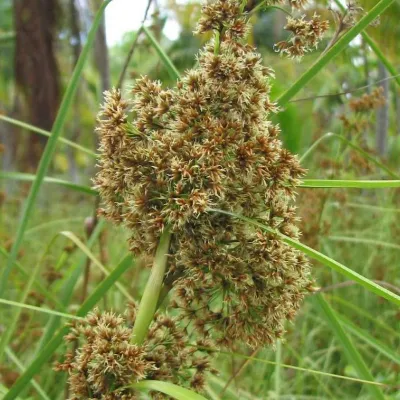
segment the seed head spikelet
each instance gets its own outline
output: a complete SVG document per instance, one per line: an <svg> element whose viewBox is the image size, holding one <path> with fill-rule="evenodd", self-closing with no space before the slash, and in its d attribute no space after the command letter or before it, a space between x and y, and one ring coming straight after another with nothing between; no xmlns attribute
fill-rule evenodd
<svg viewBox="0 0 400 400"><path fill-rule="evenodd" d="M218 0L205 5L196 31L201 33L211 30L220 32L198 55L198 67L186 72L175 88L165 91L159 83L144 77L138 80L133 91L132 110L115 89L108 96L99 123L101 138L100 171L94 181L105 203L103 213L114 221L121 222L131 231L130 249L137 254L153 254L163 228L168 225L172 233L168 274L176 277L174 283L175 305L181 312L181 317L189 319L200 335L214 337L220 344L229 346L238 341L253 346L271 344L284 333L285 321L294 317L306 292L311 288L309 264L303 254L284 243L277 236L246 225L230 216L209 212L210 208L228 211L252 218L295 239L299 238L295 208L292 204L296 188L304 172L296 157L282 147L279 128L270 121L270 114L279 110L269 97L273 70L262 65L260 55L244 41L248 25L241 11L241 2L234 0Z"/></svg>

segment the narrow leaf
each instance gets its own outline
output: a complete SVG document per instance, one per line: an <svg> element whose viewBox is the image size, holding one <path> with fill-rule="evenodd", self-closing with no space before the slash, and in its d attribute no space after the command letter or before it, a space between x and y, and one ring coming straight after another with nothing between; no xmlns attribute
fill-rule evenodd
<svg viewBox="0 0 400 400"><path fill-rule="evenodd" d="M304 188L359 188L366 189L389 188L395 188L400 187L400 180L337 180L315 179L304 179L302 183L298 186Z"/></svg>
<svg viewBox="0 0 400 400"><path fill-rule="evenodd" d="M180 74L179 72L168 56L162 48L156 39L147 27L143 25L143 30L149 40L156 51L158 55L163 62L169 74L173 80L177 80L180 79Z"/></svg>
<svg viewBox="0 0 400 400"><path fill-rule="evenodd" d="M56 178L50 177L44 177L42 181L44 183L50 183L60 185L73 190L83 193L96 196L97 195L97 191L93 189L88 186L76 184L71 182ZM30 182L35 182L37 176L33 174L14 172L0 172L0 179L5 179L21 181Z"/></svg>
<svg viewBox="0 0 400 400"><path fill-rule="evenodd" d="M216 209L209 209L210 212L214 212L232 216L268 232L275 234L279 237L286 243L295 248L301 251L310 257L331 268L341 274L360 284L368 290L386 299L399 306L400 306L400 297L392 292L370 280L361 275L349 268L325 255L269 227L255 220L233 213Z"/></svg>
<svg viewBox="0 0 400 400"><path fill-rule="evenodd" d="M18 126L26 130L39 134L43 136L50 137L52 133L47 131L29 124L0 114L0 119L13 125ZM97 157L96 153L91 150L84 147L74 142L62 137L59 137L58 140L62 143L71 147L75 148L75 149L85 153L92 157Z"/></svg>
<svg viewBox="0 0 400 400"><path fill-rule="evenodd" d="M174 398L178 400L207 400L206 398L192 391L168 382L157 381L153 380L145 380L131 385L131 387L140 390L144 390L148 391L151 390L158 391Z"/></svg>
<svg viewBox="0 0 400 400"><path fill-rule="evenodd" d="M328 324L341 344L347 359L356 370L359 377L366 380L373 381L375 380L368 368L362 357L347 334L346 333L337 317L335 311L330 306L321 294L313 296L312 300L326 320ZM386 400L382 392L378 387L371 385L367 386L367 388L370 392L373 399Z"/></svg>

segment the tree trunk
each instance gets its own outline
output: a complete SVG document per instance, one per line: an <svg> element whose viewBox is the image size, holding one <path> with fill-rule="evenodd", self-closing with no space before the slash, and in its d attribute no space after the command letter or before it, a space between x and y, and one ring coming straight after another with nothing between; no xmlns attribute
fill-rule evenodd
<svg viewBox="0 0 400 400"><path fill-rule="evenodd" d="M72 70L76 65L82 49L81 36L79 17L79 13L77 5L77 0L70 0L69 4L70 12L71 43L73 58ZM81 85L78 85L77 91L73 109L73 114L74 116L72 124L72 131L71 140L78 143L81 131L80 110ZM69 174L73 182L78 182L78 170L76 160L76 150L71 147L67 147L67 154L69 170Z"/></svg>
<svg viewBox="0 0 400 400"><path fill-rule="evenodd" d="M96 35L95 48L95 60L96 66L99 72L101 80L101 88L102 94L101 101L103 101L104 92L110 89L110 75L109 60L108 49L106 39L105 19L103 15L102 20ZM102 1L96 0L95 5L96 11L100 6ZM95 139L95 148L98 149L98 137L96 134Z"/></svg>
<svg viewBox="0 0 400 400"><path fill-rule="evenodd" d="M14 18L16 34L15 59L15 74L17 84L25 98L28 120L32 124L46 130L51 130L58 108L60 95L59 86L59 74L56 61L54 46L56 35L56 22L59 10L56 0L14 0ZM30 135L28 144L26 148L25 158L28 169L35 169L39 160L46 141L45 137L37 135Z"/></svg>

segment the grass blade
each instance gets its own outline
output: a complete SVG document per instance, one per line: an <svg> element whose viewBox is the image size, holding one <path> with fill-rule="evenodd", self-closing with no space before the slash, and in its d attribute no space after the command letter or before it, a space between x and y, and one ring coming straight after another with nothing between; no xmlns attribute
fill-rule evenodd
<svg viewBox="0 0 400 400"><path fill-rule="evenodd" d="M57 307L62 307L61 304L57 298L38 281L35 280L34 284L36 288L37 291L41 293L44 297L54 303L54 305L59 306ZM18 261L17 262L16 260L15 265L19 273L27 280L29 280L30 276ZM7 258L9 254L4 248L0 247L0 254Z"/></svg>
<svg viewBox="0 0 400 400"><path fill-rule="evenodd" d="M297 187L304 188L360 188L365 189L388 188L395 188L400 187L400 180L338 180L316 179L304 179L302 183ZM51 177L44 177L43 182L46 183L57 184L75 191L95 196L98 194L96 190L88 186L77 184L57 178ZM34 182L37 176L33 174L14 172L0 172L0 179L6 179L30 182Z"/></svg>
<svg viewBox="0 0 400 400"><path fill-rule="evenodd" d="M59 297L62 304L66 307L71 303L73 292L77 282L85 266L87 258L85 254L83 257L81 257L71 275L65 283ZM49 321L41 338L36 351L38 354L44 346L49 342L58 328L60 323L60 317L52 317ZM92 247L98 239L105 225L105 221L101 219L96 226L89 239L87 243L87 248L92 248Z"/></svg>
<svg viewBox="0 0 400 400"><path fill-rule="evenodd" d="M59 233L72 241L93 263L96 267L100 269L105 276L109 276L110 273L93 254L88 247L84 245L76 235L71 232L65 231ZM121 284L117 282L116 286L119 290L129 301L134 302L134 298L130 295L125 287Z"/></svg>
<svg viewBox="0 0 400 400"><path fill-rule="evenodd" d="M278 399L279 399L281 391L281 373L282 345L281 340L277 340L276 347L276 351L275 358L276 364L274 374L274 388L275 392L274 394L277 400Z"/></svg>
<svg viewBox="0 0 400 400"><path fill-rule="evenodd" d="M153 380L145 380L134 384L130 387L140 390L152 390L160 392L172 397L178 400L207 400L206 398L192 391L168 382L157 381Z"/></svg>
<svg viewBox="0 0 400 400"><path fill-rule="evenodd" d="M302 183L297 187L308 188L357 188L366 189L389 188L395 188L400 187L400 180L338 180L316 179L304 179Z"/></svg>
<svg viewBox="0 0 400 400"><path fill-rule="evenodd" d="M63 338L69 331L69 326L65 326L49 341L48 341L42 350L37 356L26 370L18 379L3 398L3 400L14 400L31 380L35 374L39 373L41 366L49 360L60 345L62 344ZM127 255L120 263L98 286L79 308L76 314L77 317L84 317L102 298L112 286L132 265L132 256Z"/></svg>
<svg viewBox="0 0 400 400"><path fill-rule="evenodd" d="M142 29L145 34L150 41L160 58L163 62L169 74L173 80L177 80L180 79L180 74L179 72L168 56L161 47L160 45L154 36L147 27L143 25Z"/></svg>
<svg viewBox="0 0 400 400"><path fill-rule="evenodd" d="M336 314L337 317L341 323L345 328L347 330L352 334L360 339L386 357L399 365L400 365L400 356L396 352L389 348L383 343L376 339L366 331L360 328L348 319L342 315Z"/></svg>
<svg viewBox="0 0 400 400"><path fill-rule="evenodd" d="M322 371L305 368L287 364L280 363L280 367L297 371L319 375L334 378L365 384L384 387L388 385L370 380L361 379L348 376L335 374ZM261 358L250 356L245 355L238 353L212 349L211 348L199 347L199 348L217 352L217 353L244 359L248 359L253 361L270 365L276 365L276 362L267 360Z"/></svg>
<svg viewBox="0 0 400 400"><path fill-rule="evenodd" d="M348 31L325 53L284 93L276 100L280 106L284 106L311 80L334 58L342 52L355 37L359 34L372 22L390 6L396 0L381 0L355 25Z"/></svg>
<svg viewBox="0 0 400 400"><path fill-rule="evenodd" d="M400 296L399 296L383 287L368 279L349 268L325 255L269 227L252 219L233 213L216 209L209 209L210 212L214 212L229 215L271 233L275 234L283 240L287 244L303 252L303 253L329 267L341 274L360 284L368 290L382 297L399 306L400 306Z"/></svg>
<svg viewBox="0 0 400 400"><path fill-rule="evenodd" d="M0 303L3 304L16 307L32 310L43 313L47 314L54 315L69 319L82 319L73 315L53 310L43 307L39 307L19 302L17 302L0 298Z"/></svg>
<svg viewBox="0 0 400 400"><path fill-rule="evenodd" d="M337 317L335 311L330 306L321 294L313 296L312 300L326 320L342 346L348 360L352 364L360 378L371 381L375 381L373 377L362 357L346 333ZM386 400L380 388L372 385L368 385L367 388L370 392L373 399Z"/></svg>
<svg viewBox="0 0 400 400"><path fill-rule="evenodd" d="M396 69L385 56L374 41L368 34L367 32L363 31L361 34L366 43L369 45L380 61L384 64L386 68L394 78L398 85L400 86L400 78ZM341 0L334 0L335 4L343 11L345 11L345 7L344 6L340 1Z"/></svg>
<svg viewBox="0 0 400 400"><path fill-rule="evenodd" d="M374 164L379 168L383 170L389 174L393 178L400 179L400 175L392 171L376 158L372 156L367 152L360 147L353 143L342 135L337 134L330 132L328 132L315 141L309 148L300 158L300 162L303 162L305 158L309 156L321 142L327 139L332 138L336 138L342 141L348 146L352 148L362 155L366 159Z"/></svg>
<svg viewBox="0 0 400 400"><path fill-rule="evenodd" d="M95 16L93 24L89 32L85 46L83 48L61 103L60 108L54 123L51 135L47 143L38 167L35 180L32 185L27 199L25 203L21 218L18 225L16 234L10 254L9 258L0 278L0 296L2 296L7 286L9 276L13 267L21 244L23 239L25 230L35 206L36 201L39 191L51 162L59 138L65 123L73 98L78 86L79 81L83 68L93 46L97 30L102 20L105 9L112 0L104 0Z"/></svg>
<svg viewBox="0 0 400 400"><path fill-rule="evenodd" d="M42 129L21 121L2 115L0 115L0 120L7 122L11 124L41 135L49 137L51 136L51 132ZM58 140L62 143L71 147L75 148L75 149L85 153L92 157L97 157L96 153L91 150L84 147L74 142L62 137L59 137Z"/></svg>
<svg viewBox="0 0 400 400"><path fill-rule="evenodd" d="M96 196L97 195L97 191L93 189L88 186L76 184L74 183L57 178L49 177L44 177L42 181L44 183L48 183L60 185L73 190L83 193ZM21 181L28 182L35 182L37 176L33 174L14 172L0 172L0 179L5 179Z"/></svg>
<svg viewBox="0 0 400 400"><path fill-rule="evenodd" d="M394 243L390 243L373 239L363 238L352 237L338 236L327 236L326 239L334 241L342 242L355 243L361 244L372 245L389 248L397 250L400 250L400 245Z"/></svg>
<svg viewBox="0 0 400 400"><path fill-rule="evenodd" d="M17 367L21 372L25 372L25 368L18 358L12 351L11 349L7 347L5 351L7 356ZM37 392L42 399L47 400L51 400L47 395L40 385L37 383L35 379L31 379L31 384Z"/></svg>

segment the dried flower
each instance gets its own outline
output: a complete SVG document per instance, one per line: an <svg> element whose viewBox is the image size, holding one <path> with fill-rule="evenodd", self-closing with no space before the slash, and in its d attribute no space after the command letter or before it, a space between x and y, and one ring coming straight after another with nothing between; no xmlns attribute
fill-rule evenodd
<svg viewBox="0 0 400 400"><path fill-rule="evenodd" d="M369 112L374 109L378 108L386 103L385 97L383 93L384 91L381 85L380 87L376 88L369 94L364 94L363 96L354 99L349 102L349 106L352 112L362 113Z"/></svg>
<svg viewBox="0 0 400 400"><path fill-rule="evenodd" d="M286 41L278 42L275 46L276 50L282 54L286 54L291 58L295 58L299 59L303 57L305 53L310 51L314 48L317 48L318 44L322 39L324 34L329 28L329 21L321 21L321 17L317 14L315 12L311 20L305 20L305 15L297 19L291 17L287 17L287 22L285 29L291 32L292 36Z"/></svg>
<svg viewBox="0 0 400 400"><path fill-rule="evenodd" d="M174 276L175 305L200 335L206 337L212 335L223 345L231 345L237 340L254 346L271 343L283 334L285 321L294 317L306 292L311 287L309 264L303 254L284 243L275 235L247 225L230 216L210 212L210 208L225 210L252 218L295 239L300 235L296 226L297 219L291 202L295 195L295 187L304 173L297 158L284 149L278 137L280 130L268 120L269 113L277 111L277 106L269 99L270 83L273 72L261 64L261 56L250 46L239 40L244 31L235 28L243 22L239 1L219 0L206 6L197 31L222 28L218 54L214 53L215 43L207 44L198 57L198 67L187 72L172 91L162 89L161 84L144 77L137 81L130 102L122 100L120 92L115 90L108 94L99 120L100 146L100 170L94 182L104 202L103 215L128 227L131 233L130 249L137 254L153 254L163 227L169 226L172 233L168 277Z"/></svg>
<svg viewBox="0 0 400 400"><path fill-rule="evenodd" d="M133 400L139 398L129 385L140 380L149 379L168 381L200 391L204 389L204 374L209 371L213 372L207 354L188 344L187 337L181 329L176 325L176 321L165 315L157 315L149 331L146 341L140 346L131 344L132 327L137 309L133 305L125 317L109 312L101 313L97 310L88 314L85 320L73 323L71 331L65 338L68 343L73 342L80 347L66 355L64 362L56 366L56 370L60 370L69 372L70 400L93 399ZM160 393L154 393L151 398L158 399L168 398Z"/></svg>
<svg viewBox="0 0 400 400"><path fill-rule="evenodd" d="M290 0L290 3L293 8L297 9L301 9L305 7L309 2L309 0Z"/></svg>

